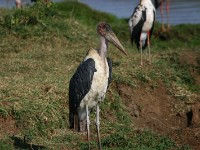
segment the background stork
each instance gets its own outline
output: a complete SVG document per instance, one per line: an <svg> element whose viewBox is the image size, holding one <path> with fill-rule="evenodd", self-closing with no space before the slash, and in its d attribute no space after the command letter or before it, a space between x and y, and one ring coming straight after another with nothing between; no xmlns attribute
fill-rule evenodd
<svg viewBox="0 0 200 150"><path fill-rule="evenodd" d="M22 7L22 3L21 0L15 0L16 9L17 7L18 9Z"/></svg>
<svg viewBox="0 0 200 150"><path fill-rule="evenodd" d="M96 106L96 124L98 139L99 149L101 149L101 146L99 128L100 123L99 120L99 103L103 101L109 85L111 81L112 65L111 60L107 56L108 42L113 44L120 50L127 55L123 47L113 32L109 24L104 22L100 22L97 27L97 31L100 36L100 47L97 49L92 49L88 51L87 55L81 64L80 64L75 73L72 77L70 81L69 88L69 119L70 127L78 130L79 131L85 131L87 126L87 132L89 147L90 149L90 133L89 126L90 122L89 117L90 111Z"/></svg>
<svg viewBox="0 0 200 150"><path fill-rule="evenodd" d="M140 0L140 2L138 5L135 9L130 19L129 20L129 24L131 35L131 42L133 45L133 40L136 44L138 49L140 49L141 57L141 67L143 64L142 55L144 47L145 49L147 45L148 47L149 59L149 63L151 63L150 52L150 39L153 31L155 18L155 8L153 5L151 0Z"/></svg>
<svg viewBox="0 0 200 150"><path fill-rule="evenodd" d="M164 23L164 17L163 8L163 4L165 0L152 0L153 3L156 9L160 8L160 12L162 21L162 31L165 32L166 31ZM170 27L169 18L169 10L170 4L169 6L170 0L166 0L166 8L167 22L167 29L171 28Z"/></svg>

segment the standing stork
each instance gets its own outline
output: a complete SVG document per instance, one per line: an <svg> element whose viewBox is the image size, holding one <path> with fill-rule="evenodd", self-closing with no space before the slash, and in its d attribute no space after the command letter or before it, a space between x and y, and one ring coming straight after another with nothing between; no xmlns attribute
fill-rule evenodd
<svg viewBox="0 0 200 150"><path fill-rule="evenodd" d="M21 0L15 0L15 2L16 8L20 9L22 7L22 3Z"/></svg>
<svg viewBox="0 0 200 150"><path fill-rule="evenodd" d="M151 63L150 52L150 39L153 31L155 19L155 8L153 5L151 0L140 0L140 2L138 5L135 9L130 19L129 20L129 24L131 35L131 42L133 45L133 40L136 44L139 51L140 48L141 60L141 66L143 65L142 54L144 49L148 46L149 54L149 63Z"/></svg>
<svg viewBox="0 0 200 150"><path fill-rule="evenodd" d="M163 10L163 4L165 0L152 0L153 3L156 9L158 9L160 6L160 11L162 22L162 30L163 32L166 31L164 24L164 17L163 13L164 15ZM170 0L166 0L166 8L167 22L167 28L169 29L170 28L169 17L169 6Z"/></svg>
<svg viewBox="0 0 200 150"><path fill-rule="evenodd" d="M97 31L100 36L100 47L97 49L92 49L88 51L87 55L81 64L80 64L75 73L72 77L70 81L69 88L69 118L70 128L73 128L79 131L85 131L87 126L87 135L89 147L90 150L90 131L89 127L90 123L89 116L91 110L96 106L96 123L97 133L98 139L99 149L101 149L100 135L99 128L100 123L99 120L99 103L103 101L109 85L111 81L112 68L112 64L111 60L107 56L108 42L113 44L120 50L127 55L125 50L112 30L109 24L104 22L100 22L97 27Z"/></svg>

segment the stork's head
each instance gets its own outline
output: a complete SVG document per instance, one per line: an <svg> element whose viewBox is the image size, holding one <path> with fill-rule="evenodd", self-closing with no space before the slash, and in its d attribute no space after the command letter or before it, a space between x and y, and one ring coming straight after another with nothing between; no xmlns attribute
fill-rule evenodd
<svg viewBox="0 0 200 150"><path fill-rule="evenodd" d="M126 51L125 50L114 33L112 30L111 26L105 22L100 22L97 26L97 31L99 34L101 36L108 40L108 41L114 45L121 51L126 55L127 55Z"/></svg>

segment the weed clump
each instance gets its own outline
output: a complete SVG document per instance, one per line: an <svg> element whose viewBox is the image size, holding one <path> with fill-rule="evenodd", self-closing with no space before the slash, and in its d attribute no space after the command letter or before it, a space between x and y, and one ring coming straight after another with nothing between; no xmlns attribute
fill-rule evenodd
<svg viewBox="0 0 200 150"><path fill-rule="evenodd" d="M38 25L45 26L46 22L46 20L51 19L57 14L55 8L54 10L54 5L52 2L45 4L43 2L39 1L34 4L34 5L29 7L25 7L21 9L13 10L12 13L7 13L4 17L2 25L3 27L16 32L19 34L22 32L22 33L28 31L28 26L34 26Z"/></svg>

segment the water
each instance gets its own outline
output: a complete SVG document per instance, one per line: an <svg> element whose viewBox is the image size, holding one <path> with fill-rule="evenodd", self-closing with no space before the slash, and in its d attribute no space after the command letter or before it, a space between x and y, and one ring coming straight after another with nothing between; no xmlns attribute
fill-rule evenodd
<svg viewBox="0 0 200 150"><path fill-rule="evenodd" d="M200 24L200 0L171 0L170 3L170 15L169 13L170 20L170 24L174 25L179 24L189 23L194 24ZM129 18L131 15L136 5L138 4L139 0L79 0L79 1L88 5L92 8L98 10L105 12L110 13L120 18ZM15 6L14 0L0 0L0 7L11 8ZM158 9L156 14L156 19L161 22L161 17L159 9ZM164 9L164 20L165 24L167 22L165 10L165 7L163 7ZM23 4L31 3L30 2L30 0L22 0ZM53 0L54 2L58 2L63 0ZM163 6L166 6L164 2Z"/></svg>
<svg viewBox="0 0 200 150"><path fill-rule="evenodd" d="M179 24L189 23L194 24L199 24L200 22L200 0L171 0L170 3L170 15L169 13L170 20L170 24L174 25ZM139 0L79 0L82 2L97 10L98 10L110 13L120 18L129 18L137 4L138 4ZM156 13L156 19L161 22L161 17L159 8ZM164 21L166 24L167 20L165 9L165 2L164 5Z"/></svg>
<svg viewBox="0 0 200 150"><path fill-rule="evenodd" d="M14 8L15 6L15 0L0 0L0 7L7 8ZM31 3L31 0L21 0L23 5L26 5ZM64 1L62 0L53 0L51 1L57 2Z"/></svg>

